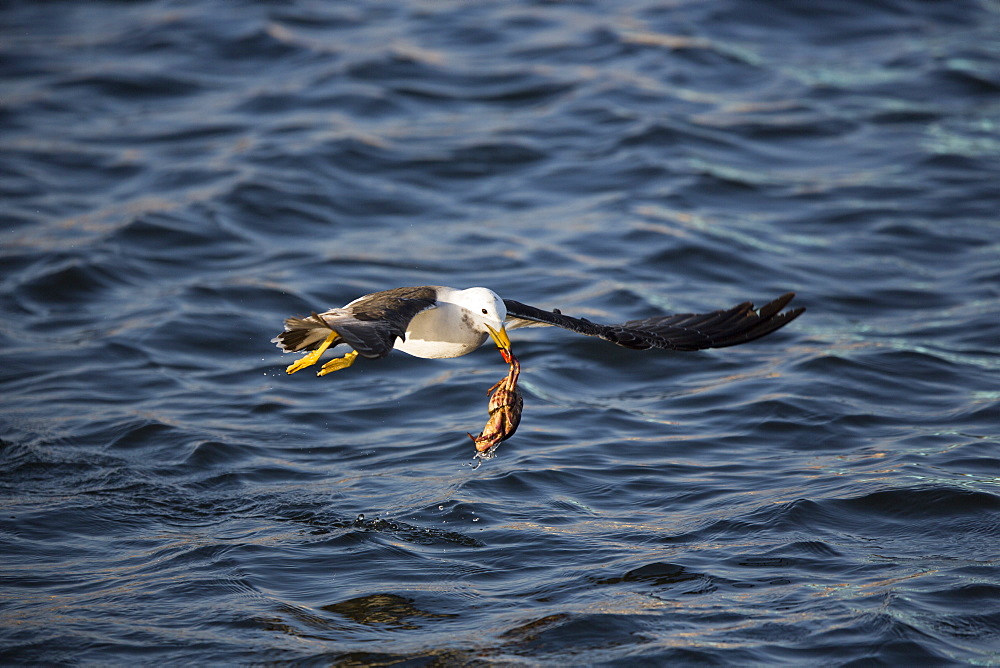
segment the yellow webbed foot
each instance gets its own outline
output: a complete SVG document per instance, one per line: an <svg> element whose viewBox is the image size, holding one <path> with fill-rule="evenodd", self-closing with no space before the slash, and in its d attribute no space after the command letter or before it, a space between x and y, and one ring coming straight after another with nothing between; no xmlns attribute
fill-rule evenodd
<svg viewBox="0 0 1000 668"><path fill-rule="evenodd" d="M349 367L353 364L358 355L357 351L353 350L342 357L331 360L324 364L320 371L317 372L317 376L322 376L337 370Z"/></svg>
<svg viewBox="0 0 1000 668"><path fill-rule="evenodd" d="M317 348L286 368L286 373L291 374L316 363L332 342L339 335L332 331L327 337Z"/></svg>

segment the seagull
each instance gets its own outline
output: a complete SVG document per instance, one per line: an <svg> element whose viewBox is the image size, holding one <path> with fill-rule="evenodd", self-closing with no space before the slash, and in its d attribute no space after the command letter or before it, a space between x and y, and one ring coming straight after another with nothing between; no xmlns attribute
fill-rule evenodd
<svg viewBox="0 0 1000 668"><path fill-rule="evenodd" d="M490 338L501 351L509 351L512 345L506 331L529 326L555 326L585 335L598 337L620 346L637 350L655 348L676 351L691 351L732 346L756 340L784 326L805 311L803 307L782 311L794 297L794 293L787 293L757 309L749 302L702 314L687 313L656 316L617 324L605 325L565 315L558 309L548 311L501 297L485 287L462 289L440 286L399 287L365 295L343 306L305 317L292 317L284 320L284 331L271 340L284 352L308 353L285 369L290 374L317 363L327 349L343 344L351 349L345 355L326 362L316 374L320 376L351 366L359 356L369 359L383 358L393 350L428 359L459 357L473 352Z"/></svg>

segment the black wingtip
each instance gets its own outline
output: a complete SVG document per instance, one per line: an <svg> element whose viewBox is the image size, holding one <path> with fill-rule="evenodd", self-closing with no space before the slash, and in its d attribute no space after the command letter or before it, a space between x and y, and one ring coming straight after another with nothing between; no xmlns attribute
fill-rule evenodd
<svg viewBox="0 0 1000 668"><path fill-rule="evenodd" d="M782 311L785 306L792 301L795 296L795 292L788 292L761 307L758 311L761 318L765 320L770 318Z"/></svg>
<svg viewBox="0 0 1000 668"><path fill-rule="evenodd" d="M790 291L756 309L749 300L730 308L703 314L680 314L652 318L624 323L616 328L617 333L629 333L628 343L615 342L628 347L656 347L682 351L690 351L711 348L722 348L751 342L779 329L803 313L806 309L799 307L783 312L782 311L796 295Z"/></svg>
<svg viewBox="0 0 1000 668"><path fill-rule="evenodd" d="M766 304L756 311L758 321L727 345L733 345L753 341L769 334L785 326L805 312L806 307L798 307L782 312L782 310L795 296L795 292L789 292Z"/></svg>

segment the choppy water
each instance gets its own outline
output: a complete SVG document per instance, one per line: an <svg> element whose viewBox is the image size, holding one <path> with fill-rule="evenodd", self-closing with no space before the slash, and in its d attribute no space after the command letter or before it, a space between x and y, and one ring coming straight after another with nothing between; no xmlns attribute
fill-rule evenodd
<svg viewBox="0 0 1000 668"><path fill-rule="evenodd" d="M8 3L0 12L0 258L0 662L60 664L306 662L349 665L920 664L1000 664L1000 6L990 1L925 1L429 2L264 2ZM372 290L425 283L491 287L510 298L604 321L727 306L795 290L808 313L783 331L748 346L697 354L637 353L550 329L515 332L526 404L520 431L476 470L468 437L486 422L486 389L506 372L496 350L435 362L395 355L322 378L282 373L288 361L269 342L285 316L341 304Z"/></svg>

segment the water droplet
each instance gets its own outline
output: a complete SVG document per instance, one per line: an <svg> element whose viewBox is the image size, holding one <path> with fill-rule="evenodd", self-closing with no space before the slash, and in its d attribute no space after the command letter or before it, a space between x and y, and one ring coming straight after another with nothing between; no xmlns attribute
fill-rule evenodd
<svg viewBox="0 0 1000 668"><path fill-rule="evenodd" d="M439 510L443 510L444 508L444 506L443 505L439 505L438 508Z"/></svg>
<svg viewBox="0 0 1000 668"><path fill-rule="evenodd" d="M478 522L480 518L476 517L474 517L472 521L474 522Z"/></svg>
<svg viewBox="0 0 1000 668"><path fill-rule="evenodd" d="M364 514L359 514L356 519L355 523L362 523L365 519L365 518Z"/></svg>

